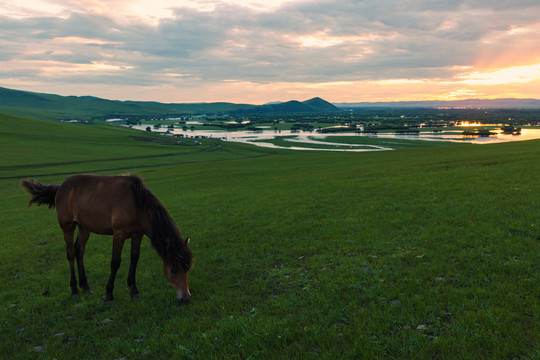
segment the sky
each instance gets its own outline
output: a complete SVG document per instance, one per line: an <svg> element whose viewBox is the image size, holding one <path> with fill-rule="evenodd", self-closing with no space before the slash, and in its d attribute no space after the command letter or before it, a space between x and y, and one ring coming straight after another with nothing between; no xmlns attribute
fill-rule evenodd
<svg viewBox="0 0 540 360"><path fill-rule="evenodd" d="M64 95L88 95L117 100L137 100L184 103L225 101L239 103L261 104L272 101L305 100L318 96L334 103L353 102L518 98L540 98L540 0L210 0L0 0L0 87Z"/></svg>

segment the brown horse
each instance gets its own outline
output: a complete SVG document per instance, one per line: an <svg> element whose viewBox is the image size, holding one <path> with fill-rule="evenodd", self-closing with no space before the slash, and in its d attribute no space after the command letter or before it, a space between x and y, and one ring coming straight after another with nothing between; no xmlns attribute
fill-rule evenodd
<svg viewBox="0 0 540 360"><path fill-rule="evenodd" d="M86 291L90 291L88 284L83 260L87 241L91 232L99 234L113 236L113 246L110 276L106 286L105 301L112 301L115 277L121 261L121 252L126 239L131 238L131 252L129 272L127 281L131 296L136 297L139 293L136 285L135 274L140 252L140 245L144 234L150 238L152 245L163 261L165 276L174 288L179 301L186 301L190 299L187 274L193 264L193 255L188 247L189 239L183 239L177 227L166 210L138 176L117 176L75 175L67 179L60 185L43 185L34 180L24 180L20 183L33 196L28 205L34 204L38 205L44 204L56 208L58 221L64 235L71 274L70 283L73 297L78 295L77 282L75 275L74 263L76 258L79 278L79 286ZM74 231L78 227L77 239L74 244Z"/></svg>

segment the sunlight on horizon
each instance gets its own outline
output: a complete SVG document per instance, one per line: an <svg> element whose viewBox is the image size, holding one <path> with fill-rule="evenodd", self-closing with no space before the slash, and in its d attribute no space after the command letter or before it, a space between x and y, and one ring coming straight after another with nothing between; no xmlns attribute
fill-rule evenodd
<svg viewBox="0 0 540 360"><path fill-rule="evenodd" d="M461 122L456 124L457 126L464 127L476 127L483 126L483 124L481 123L475 122L463 121Z"/></svg>
<svg viewBox="0 0 540 360"><path fill-rule="evenodd" d="M510 83L524 83L533 81L535 79L540 79L540 64L535 65L523 66L515 66L486 72L474 71L468 74L459 75L458 78L463 79L461 82L465 84L476 85L498 85Z"/></svg>

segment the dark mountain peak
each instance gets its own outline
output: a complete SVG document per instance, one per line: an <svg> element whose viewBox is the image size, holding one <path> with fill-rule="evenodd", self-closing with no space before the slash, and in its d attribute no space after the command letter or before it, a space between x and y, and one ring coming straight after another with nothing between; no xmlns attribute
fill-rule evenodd
<svg viewBox="0 0 540 360"><path fill-rule="evenodd" d="M328 103L325 100L319 97L314 97L312 98L303 102L307 103Z"/></svg>
<svg viewBox="0 0 540 360"><path fill-rule="evenodd" d="M264 105L256 106L247 111L251 113L321 113L339 111L339 109L330 103L318 97L316 97L302 102L297 100L292 100L285 102L279 102L269 103Z"/></svg>
<svg viewBox="0 0 540 360"><path fill-rule="evenodd" d="M340 110L337 107L323 99L319 97L315 97L313 98L302 102L315 110L323 112L329 112L336 111Z"/></svg>

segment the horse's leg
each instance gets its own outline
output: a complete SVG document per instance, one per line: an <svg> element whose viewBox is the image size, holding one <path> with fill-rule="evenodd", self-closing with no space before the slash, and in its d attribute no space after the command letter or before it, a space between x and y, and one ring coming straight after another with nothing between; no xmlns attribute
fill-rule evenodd
<svg viewBox="0 0 540 360"><path fill-rule="evenodd" d="M66 250L67 256L70 266L70 272L71 276L70 281L70 285L72 290L71 292L71 296L74 297L78 296L77 281L75 275L74 263L75 259L75 250L73 241L74 235L75 225L72 223L61 227L62 228L66 245Z"/></svg>
<svg viewBox="0 0 540 360"><path fill-rule="evenodd" d="M121 254L124 243L126 236L118 234L113 234L113 248L111 262L111 271L109 279L106 286L106 290L105 301L113 301L113 293L114 285L116 274L120 265L121 261Z"/></svg>
<svg viewBox="0 0 540 360"><path fill-rule="evenodd" d="M127 283L130 289L130 295L133 297L138 297L139 293L136 284L136 269L139 258L140 252L140 247L142 239L142 236L136 236L132 238L131 244L131 248L130 265L128 276Z"/></svg>
<svg viewBox="0 0 540 360"><path fill-rule="evenodd" d="M79 284L80 288L87 292L91 291L90 287L89 287L83 261L85 252L85 247L88 239L90 235L90 232L81 226L79 224L77 239L74 245L79 277Z"/></svg>

